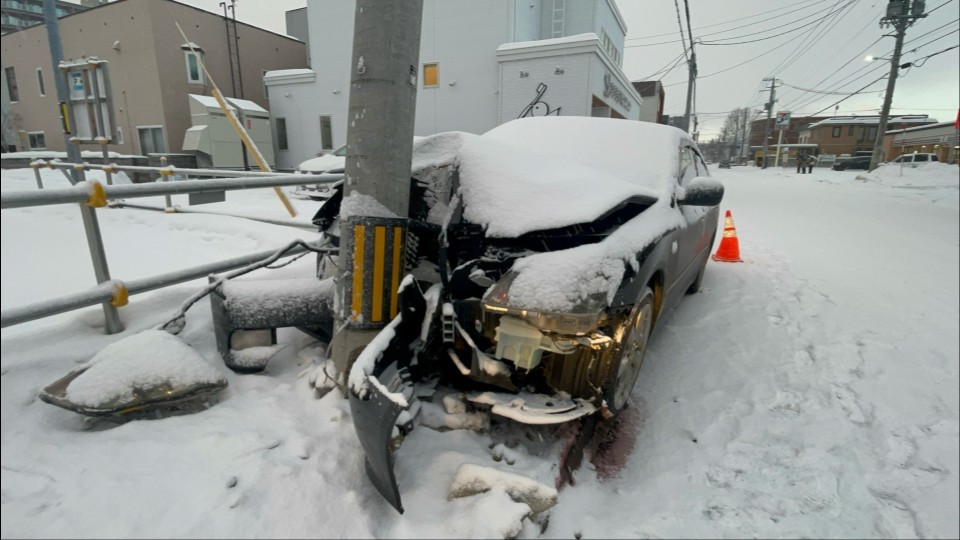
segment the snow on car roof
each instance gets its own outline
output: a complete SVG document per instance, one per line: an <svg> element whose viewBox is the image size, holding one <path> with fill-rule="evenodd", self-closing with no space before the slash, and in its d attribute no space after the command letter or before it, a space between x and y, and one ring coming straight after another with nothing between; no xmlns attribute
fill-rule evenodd
<svg viewBox="0 0 960 540"><path fill-rule="evenodd" d="M443 133L421 140L414 148L413 171L458 162L465 218L486 228L487 235L495 237L515 237L528 232L592 221L626 199L636 196L658 198L672 188L682 132L674 128L631 121L575 117L517 119L480 136L459 132Z"/></svg>

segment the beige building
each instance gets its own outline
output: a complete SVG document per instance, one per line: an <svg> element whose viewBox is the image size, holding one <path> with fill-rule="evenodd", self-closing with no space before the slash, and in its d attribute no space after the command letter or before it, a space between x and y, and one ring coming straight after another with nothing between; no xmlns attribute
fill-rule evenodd
<svg viewBox="0 0 960 540"><path fill-rule="evenodd" d="M879 124L879 116L838 116L823 119L808 126L799 133L799 142L803 144L815 144L818 148L817 154L848 155L853 155L857 152L863 152L872 151L877 137L877 131ZM889 117L888 122L888 129L894 130L936 123L936 119L932 119L925 115L901 115Z"/></svg>
<svg viewBox="0 0 960 540"><path fill-rule="evenodd" d="M185 131L192 126L188 94L210 95L211 86L175 25L179 23L223 93L232 97L241 97L268 108L263 77L264 71L307 67L305 45L301 41L238 22L236 26L239 45L239 78L232 75L225 19L221 16L170 0L119 0L92 9L61 18L60 25L64 60L93 57L108 61L117 128L111 151L129 154L181 152ZM0 41L4 74L4 93L9 95L9 120L19 150L35 149L64 150L54 76L45 27L41 25L3 35Z"/></svg>

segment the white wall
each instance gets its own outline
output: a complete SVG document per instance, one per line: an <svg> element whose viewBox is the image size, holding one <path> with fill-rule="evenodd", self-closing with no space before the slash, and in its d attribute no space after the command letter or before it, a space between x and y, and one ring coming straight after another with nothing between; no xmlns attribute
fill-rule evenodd
<svg viewBox="0 0 960 540"><path fill-rule="evenodd" d="M318 107L315 98L319 90L315 82L304 83L286 84L278 86L268 85L271 119L273 126L276 167L282 169L293 169L303 161L318 156L320 142ZM284 118L286 123L288 150L280 150L277 144L276 118Z"/></svg>
<svg viewBox="0 0 960 540"><path fill-rule="evenodd" d="M512 17L511 22L511 33L508 41L513 42L533 41L541 39L540 26L544 1L552 1L550 0L510 0Z"/></svg>
<svg viewBox="0 0 960 540"><path fill-rule="evenodd" d="M622 80L616 76L616 72L608 67L606 63L597 55L592 55L590 59L590 92L616 111L626 119L635 120L639 119L641 106L638 95L632 86L625 78ZM604 95L606 86L605 77L609 74L609 83L625 95L629 108L618 102L611 97Z"/></svg>
<svg viewBox="0 0 960 540"><path fill-rule="evenodd" d="M423 10L420 62L420 85L417 96L415 134L421 136L453 130L482 133L498 125L498 71L496 52L498 46L510 40L510 1L488 2L438 0L425 0ZM422 66L426 62L438 62L439 86L434 88L424 88ZM461 24L450 24L459 20Z"/></svg>
<svg viewBox="0 0 960 540"><path fill-rule="evenodd" d="M500 123L516 119L538 95L538 86L542 84L546 85L546 90L532 114L538 116L548 113L555 114L559 107L559 116L590 116L589 76L590 54L581 53L554 57L508 60L500 63L500 72L502 83ZM555 74L557 66L562 66L563 74ZM530 76L520 77L520 70L528 72Z"/></svg>

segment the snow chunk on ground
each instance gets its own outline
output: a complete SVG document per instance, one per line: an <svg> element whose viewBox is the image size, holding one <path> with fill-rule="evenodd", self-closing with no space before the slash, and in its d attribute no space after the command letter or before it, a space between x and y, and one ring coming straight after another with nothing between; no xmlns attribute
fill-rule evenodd
<svg viewBox="0 0 960 540"><path fill-rule="evenodd" d="M902 167L895 163L889 163L883 164L873 171L861 173L856 176L857 180L879 183L893 187L902 188L927 189L960 189L960 170L957 166L938 162L930 162L914 168L907 166Z"/></svg>
<svg viewBox="0 0 960 540"><path fill-rule="evenodd" d="M174 388L181 388L201 384L225 384L225 378L196 351L180 339L162 330L147 330L111 344L94 356L85 372L74 380L67 389L67 398L76 404L89 407L97 407L112 403L131 401L135 398L135 392L148 390L167 384Z"/></svg>
<svg viewBox="0 0 960 540"><path fill-rule="evenodd" d="M516 474L478 465L465 463L458 468L448 494L450 499L465 497L489 491L496 488L502 488L514 501L526 503L535 515L549 509L557 503L558 493L556 489L530 478Z"/></svg>

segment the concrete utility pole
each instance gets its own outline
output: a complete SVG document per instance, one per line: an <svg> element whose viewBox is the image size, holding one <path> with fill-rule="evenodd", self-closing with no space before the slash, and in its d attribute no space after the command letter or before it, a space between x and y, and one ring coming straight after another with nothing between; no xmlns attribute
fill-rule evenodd
<svg viewBox="0 0 960 540"><path fill-rule="evenodd" d="M693 94L697 70L696 56L694 48L694 42L691 28L689 6L687 0L684 0L687 23L690 53L690 57L688 63L688 80L686 102L684 117L684 125L687 132L692 135L691 127L690 123L693 100Z"/></svg>
<svg viewBox="0 0 960 540"><path fill-rule="evenodd" d="M775 97L776 79L774 78L764 78L763 81L771 81L770 92L770 96L769 100L765 105L766 113L766 117L763 144L762 145L762 151L763 157L762 166L763 170L767 168L767 159L769 143L769 139L771 128L770 121L773 108L776 101Z"/></svg>
<svg viewBox="0 0 960 540"><path fill-rule="evenodd" d="M409 196L423 4L423 0L357 0L356 6L348 117L347 152L345 171L344 205L341 209L340 273L338 288L337 332L332 343L334 361L339 371L344 374L362 349L379 330L368 322L351 316L351 298L344 298L346 275L352 271L354 283L361 278L356 276L357 262L351 259L355 246L353 231L343 223L343 208L347 206L347 198L358 195L373 198L388 211L401 219L409 216ZM364 295L370 295L374 286L361 289ZM364 297L362 304L365 308L370 302ZM357 288L352 288L352 296L358 295ZM364 278L360 285L374 281Z"/></svg>
<svg viewBox="0 0 960 540"><path fill-rule="evenodd" d="M894 51L890 63L890 70L880 118L869 168L870 172L879 166L882 154L884 134L886 130L896 82L900 66L900 62L906 29L914 24L916 20L924 17L925 0L890 0L887 6L886 16L880 19L880 27L891 26L896 30Z"/></svg>
<svg viewBox="0 0 960 540"><path fill-rule="evenodd" d="M62 46L59 31L59 27L55 0L44 0L43 7L49 47L52 61L52 74L55 84L59 104L69 104L69 96L66 83L59 70L59 66L63 58ZM68 162L80 163L81 157L79 146L71 143L71 133L64 131L64 138ZM80 171L71 170L71 174L74 179L74 183L81 181ZM61 115L66 114L66 109L61 106L59 110Z"/></svg>

